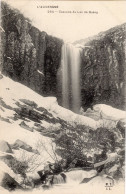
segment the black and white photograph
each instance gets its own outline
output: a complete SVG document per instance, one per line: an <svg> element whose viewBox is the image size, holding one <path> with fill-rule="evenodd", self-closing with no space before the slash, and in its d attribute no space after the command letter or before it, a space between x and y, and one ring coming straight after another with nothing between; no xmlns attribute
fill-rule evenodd
<svg viewBox="0 0 126 194"><path fill-rule="evenodd" d="M125 194L125 140L126 118L126 1L54 1L32 0L1 0L0 29L0 126L0 194L7 194L97 194Z"/></svg>

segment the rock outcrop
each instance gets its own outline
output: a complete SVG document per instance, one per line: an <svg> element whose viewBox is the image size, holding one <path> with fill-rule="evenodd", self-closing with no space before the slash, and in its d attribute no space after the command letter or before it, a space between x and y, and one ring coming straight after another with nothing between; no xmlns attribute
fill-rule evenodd
<svg viewBox="0 0 126 194"><path fill-rule="evenodd" d="M81 69L81 88L82 106L84 107L88 107L94 104L100 103L109 104L114 107L123 109L125 108L126 100L125 96L126 76L126 58L125 54L126 40L126 24L121 24L123 25L117 26L105 32L103 32L94 37L89 41L86 43L82 40L78 43L82 44L84 43L84 47L82 52L81 55L82 62Z"/></svg>
<svg viewBox="0 0 126 194"><path fill-rule="evenodd" d="M56 92L56 81L57 81L56 77L58 68L60 63L62 40L48 35L46 32L42 31L42 32L33 26L31 24L30 19L26 18L17 10L12 9L10 6L3 2L2 2L1 6L2 18L1 37L2 35L1 42L2 46L1 57L1 62L2 60L1 67L3 73L10 77L14 80L22 83L37 92L44 95L51 95L55 96Z"/></svg>
<svg viewBox="0 0 126 194"><path fill-rule="evenodd" d="M1 41L2 47L1 56L1 69L4 74L21 83L29 87L38 93L45 96L53 96L57 97L59 103L61 103L61 91L59 92L57 80L60 69L61 53L61 49L63 41L55 37L50 36L46 32L42 31L42 32L32 25L29 19L24 17L19 11L13 9L5 3L2 3L1 8L2 15L1 30L1 34L2 38ZM110 105L119 108L124 109L126 102L125 94L126 78L125 56L126 36L126 24L124 24L101 33L96 36L89 38L85 40L76 41L75 45L76 44L81 44L82 51L81 56L82 61L81 66L81 95L82 107L86 109L91 106L98 103L102 103Z"/></svg>
<svg viewBox="0 0 126 194"><path fill-rule="evenodd" d="M18 189L22 189L22 188L17 181L16 181L7 173L3 173L2 181L1 181L0 185L4 188L10 191Z"/></svg>
<svg viewBox="0 0 126 194"><path fill-rule="evenodd" d="M2 140L0 140L0 151L8 153L12 153L12 150L10 146L6 141Z"/></svg>
<svg viewBox="0 0 126 194"><path fill-rule="evenodd" d="M33 149L31 149L33 148L24 142L18 139L18 141L17 139L13 145L11 145L12 150L13 149L19 149L20 148L26 150L26 151L35 153L36 152L37 154L37 151Z"/></svg>

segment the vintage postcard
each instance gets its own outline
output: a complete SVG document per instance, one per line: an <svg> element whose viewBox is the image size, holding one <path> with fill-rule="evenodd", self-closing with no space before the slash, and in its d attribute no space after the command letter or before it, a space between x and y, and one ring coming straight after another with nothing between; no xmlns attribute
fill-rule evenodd
<svg viewBox="0 0 126 194"><path fill-rule="evenodd" d="M43 193L48 194L125 194L125 140L126 118L126 1L67 1L17 0L2 0L1 5L0 46L1 50L0 55L0 163L0 194L21 194L28 193L39 194Z"/></svg>

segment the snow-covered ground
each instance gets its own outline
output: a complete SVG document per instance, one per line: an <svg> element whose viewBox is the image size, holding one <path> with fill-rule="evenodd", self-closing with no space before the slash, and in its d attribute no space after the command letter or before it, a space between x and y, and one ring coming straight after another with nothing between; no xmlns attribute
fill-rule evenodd
<svg viewBox="0 0 126 194"><path fill-rule="evenodd" d="M0 98L6 105L11 107L12 109L8 108L1 103L0 110L0 138L6 141L10 144L12 144L18 139L28 144L34 149L38 149L41 154L37 156L37 160L42 163L41 164L38 169L42 169L44 165L47 161L53 161L54 154L52 149L51 142L51 138L43 136L42 134L37 131L33 130L33 132L21 127L20 125L22 121L20 118L18 120L14 120L15 111L14 108L18 108L16 102L20 102L21 105L23 105L22 99L29 100L36 103L38 107L44 107L48 112L52 114L54 118L60 118L69 123L73 125L79 124L91 127L93 131L94 130L101 126L105 126L109 128L111 127L115 127L118 121L126 119L126 112L103 104L98 104L93 107L93 111L100 114L99 120L95 120L86 116L80 115L73 112L58 105L56 97L43 97L27 87L10 79L10 78L4 76L0 81ZM102 190L102 194L106 193L105 184L106 178L102 177L96 179L85 185L69 184L60 187L60 193L67 194L69 189L69 194L74 194L81 193L93 194L97 193L101 194L101 188ZM35 154L22 149L17 150L13 150L12 155L18 159L23 161L24 156L30 158L32 154ZM8 172L12 177L16 178L16 176L9 167L8 167L1 161L1 177L3 171ZM60 124L53 124L46 121L42 121L41 125L46 128L52 127L56 128L60 127ZM120 188L124 190L124 185L115 185L109 193L113 193L116 188L116 194ZM49 191L44 191L44 193L54 193L59 192L58 186L56 186ZM34 127L34 121L25 121L30 128ZM43 190L35 190L34 188L33 192L34 194L41 193ZM46 149L43 147L39 148L42 141L44 146L45 144ZM0 152L1 157L4 153ZM90 171L87 176L89 178ZM96 193L97 186L98 184L98 189ZM4 189L4 193L7 193ZM51 156L48 154L50 152ZM67 190L68 186L70 188Z"/></svg>
<svg viewBox="0 0 126 194"><path fill-rule="evenodd" d="M58 105L57 100L55 97L43 97L27 87L17 82L15 82L9 78L4 76L0 81L0 85L1 89L0 97L3 99L6 104L14 108L18 107L17 106L15 103L16 101L20 101L21 104L20 98L21 99L26 99L32 101L34 101L38 106L39 107L43 107L52 113L55 117L59 117L72 124L76 123L88 126L94 129L99 128L97 127L101 126L101 120L100 122L85 116L74 113L73 112ZM102 104L98 104L93 107L93 110L96 112L100 112L102 119L107 119L113 121L117 121L121 119L125 119L126 117L126 112L118 109L116 109L110 106ZM2 114L6 114L6 110L5 112L2 112ZM10 113L12 112L13 115L13 113L11 110Z"/></svg>
<svg viewBox="0 0 126 194"><path fill-rule="evenodd" d="M79 184L75 182L69 183L67 184L55 185L52 189L48 190L43 190L41 187L36 189L31 190L26 192L27 191L22 191L10 192L13 194L26 194L24 193L31 194L59 194L57 193L64 194L102 194L114 194L118 193L123 194L125 193L125 186L124 182L118 184L118 183L110 187L111 190L110 191L108 187L108 191L106 188L106 183L110 183L107 178L103 177L98 177L86 184ZM1 187L0 189L1 193L4 194L9 194L11 193Z"/></svg>
<svg viewBox="0 0 126 194"><path fill-rule="evenodd" d="M32 101L36 103L38 107L43 107L51 113L54 117L58 117L64 120L73 125L78 124L80 124L91 127L94 130L103 125L108 127L114 127L118 121L122 119L126 119L126 112L112 107L107 105L101 104L96 105L93 107L93 111L96 112L101 113L99 114L103 117L96 121L91 118L81 115L75 113L58 105L57 101L55 97L43 97L27 87L19 83L14 81L7 77L3 76L3 77L0 81L0 98L8 105L13 108L17 108L16 102L20 102L20 104L24 104L20 101L20 99L24 99ZM0 138L12 144L16 141L15 140L19 139L23 141L34 148L36 147L36 142L40 141L44 141L46 142L50 141L50 138L42 136L40 133L34 130L33 132L27 130L23 128L19 125L21 122L21 118L16 121L15 121L11 118L14 116L15 112L14 110L11 110L2 106L1 105L0 113L1 117L6 119L9 118L9 122L4 121L0 119ZM43 121L41 125L46 128L49 128L52 124L49 123L45 121ZM27 122L28 126L33 127L35 122L31 121ZM58 127L54 123L53 127Z"/></svg>

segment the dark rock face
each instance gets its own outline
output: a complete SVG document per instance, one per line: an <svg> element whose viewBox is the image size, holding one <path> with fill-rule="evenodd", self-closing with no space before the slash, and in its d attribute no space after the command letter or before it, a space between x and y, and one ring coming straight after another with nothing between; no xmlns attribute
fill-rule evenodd
<svg viewBox="0 0 126 194"><path fill-rule="evenodd" d="M61 40L60 40L57 38L52 37L47 35L46 38L46 46L45 59L44 57L45 61L45 68L44 72L45 76L45 87L46 95L51 95L49 94L56 96L57 98L57 72L59 68L61 59L61 50L62 44Z"/></svg>
<svg viewBox="0 0 126 194"><path fill-rule="evenodd" d="M123 137L125 137L125 133L126 125L126 119L121 119L123 120L119 120L117 124L117 128L120 130L123 135Z"/></svg>
<svg viewBox="0 0 126 194"><path fill-rule="evenodd" d="M2 40L1 38L2 50L0 56L2 62L1 65L2 72L13 79L20 82L25 85L26 85L35 91L45 96L54 96L58 98L58 102L61 103L61 91L59 91L58 86L57 78L60 73L61 49L63 41L55 37L49 36L46 32L42 31L42 32L32 25L28 18L25 18L20 12L9 7L6 3L2 3L1 7L2 17L2 26L1 30ZM80 73L81 71L81 95L82 107L86 108L90 107L95 104L99 103L103 103L108 104L117 108L124 109L126 102L125 92L126 80L125 52L126 40L126 24L123 24L86 40L76 41L76 43L84 44L89 47L85 47L82 51L81 56L82 61Z"/></svg>
<svg viewBox="0 0 126 194"><path fill-rule="evenodd" d="M51 95L56 96L56 78L57 70L60 64L62 40L48 35L46 32L42 32L37 29L31 25L30 21L26 18L18 11L11 8L7 4L2 2L1 8L2 16L2 27L1 31L2 39L1 44L2 42L1 60L2 58L1 68L4 74L8 75L9 77L26 85L37 92L44 95Z"/></svg>
<svg viewBox="0 0 126 194"><path fill-rule="evenodd" d="M84 48L81 54L82 61L81 70L82 74L81 75L81 86L82 106L84 107L88 107L94 104L101 103L109 104L118 108L119 108L123 109L125 105L126 100L125 95L126 76L125 56L126 36L126 24L125 24L118 26L107 31L99 34L99 35L94 37L94 39L86 43L86 46L89 46Z"/></svg>

